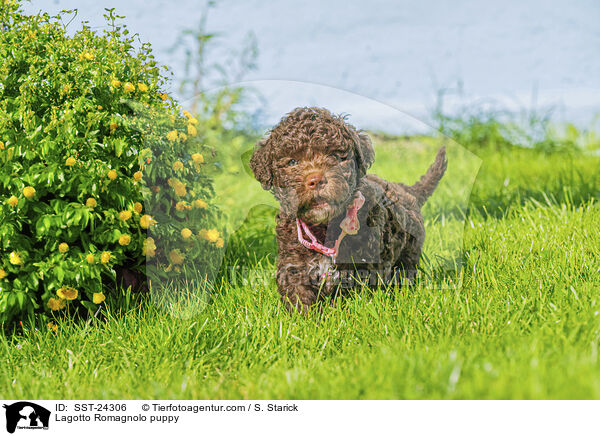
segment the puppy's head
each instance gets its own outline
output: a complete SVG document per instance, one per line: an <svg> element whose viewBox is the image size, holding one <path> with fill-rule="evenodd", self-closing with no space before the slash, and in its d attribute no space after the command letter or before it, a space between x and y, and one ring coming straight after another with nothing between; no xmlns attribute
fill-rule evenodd
<svg viewBox="0 0 600 436"><path fill-rule="evenodd" d="M327 109L314 108L298 108L288 114L271 131L269 136L259 141L250 162L250 166L256 178L262 185L264 189L271 190L287 214L297 216L309 224L323 224L344 212L352 199L356 186L373 162L374 154L370 139L366 134L358 131L345 121L344 117L332 115Z"/></svg>

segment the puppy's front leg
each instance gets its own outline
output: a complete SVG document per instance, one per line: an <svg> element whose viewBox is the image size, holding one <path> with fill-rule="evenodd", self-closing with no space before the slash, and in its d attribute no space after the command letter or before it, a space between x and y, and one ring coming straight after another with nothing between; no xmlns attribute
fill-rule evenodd
<svg viewBox="0 0 600 436"><path fill-rule="evenodd" d="M298 310L304 313L308 312L310 306L316 302L318 294L318 288L312 283L311 278L305 264L301 264L291 263L284 258L280 258L277 273L277 278L278 290L284 303L290 312Z"/></svg>

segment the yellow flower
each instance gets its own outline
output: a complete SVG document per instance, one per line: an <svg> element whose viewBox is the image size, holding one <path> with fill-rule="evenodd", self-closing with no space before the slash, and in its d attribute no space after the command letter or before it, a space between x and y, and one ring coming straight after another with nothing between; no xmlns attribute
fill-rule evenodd
<svg viewBox="0 0 600 436"><path fill-rule="evenodd" d="M53 311L59 310L65 307L66 306L66 302L65 300L61 298L59 299L51 297L48 301L47 306Z"/></svg>
<svg viewBox="0 0 600 436"><path fill-rule="evenodd" d="M111 133L118 128L118 124L115 122L111 122L109 126L110 132Z"/></svg>
<svg viewBox="0 0 600 436"><path fill-rule="evenodd" d="M13 265L23 265L23 261L19 253L13 251L13 252L10 253L9 258L9 262Z"/></svg>
<svg viewBox="0 0 600 436"><path fill-rule="evenodd" d="M11 196L7 201L10 206L14 207L16 206L18 202L18 198L15 196Z"/></svg>
<svg viewBox="0 0 600 436"><path fill-rule="evenodd" d="M181 254L179 250L175 249L171 250L169 254L169 258L172 264L176 265L180 265L183 264L185 257L183 254Z"/></svg>
<svg viewBox="0 0 600 436"><path fill-rule="evenodd" d="M176 196L177 195L181 197L185 196L186 194L187 193L185 184L180 184L175 187Z"/></svg>
<svg viewBox="0 0 600 436"><path fill-rule="evenodd" d="M126 82L123 87L124 91L128 92L132 92L135 91L135 86L129 82Z"/></svg>
<svg viewBox="0 0 600 436"><path fill-rule="evenodd" d="M72 157L68 157L65 162L67 166L74 166L76 162L76 159Z"/></svg>
<svg viewBox="0 0 600 436"><path fill-rule="evenodd" d="M86 200L86 206L89 207L93 208L97 206L97 201L93 198L91 197Z"/></svg>
<svg viewBox="0 0 600 436"><path fill-rule="evenodd" d="M101 263L105 264L109 263L109 262L111 258L111 253L106 251L102 253L100 258L101 262Z"/></svg>
<svg viewBox="0 0 600 436"><path fill-rule="evenodd" d="M216 247L219 248L223 248L224 246L224 242L223 238L221 238L219 237L216 242Z"/></svg>
<svg viewBox="0 0 600 436"><path fill-rule="evenodd" d="M196 125L198 124L198 120L195 118L190 118L188 121L188 123L192 125Z"/></svg>
<svg viewBox="0 0 600 436"><path fill-rule="evenodd" d="M131 218L132 214L130 211L126 210L120 212L119 217L122 221L126 221Z"/></svg>
<svg viewBox="0 0 600 436"><path fill-rule="evenodd" d="M205 239L209 241L210 242L217 242L217 241L219 237L219 233L215 228L208 230L205 235Z"/></svg>
<svg viewBox="0 0 600 436"><path fill-rule="evenodd" d="M148 238L144 241L142 251L143 255L145 255L149 257L153 257L155 254L156 247L155 242L153 238Z"/></svg>
<svg viewBox="0 0 600 436"><path fill-rule="evenodd" d="M49 330L53 332L54 333L56 333L58 329L58 327L54 322L50 321L47 325Z"/></svg>
<svg viewBox="0 0 600 436"><path fill-rule="evenodd" d="M63 242L64 243L60 243L58 247L59 252L64 253L66 253L69 249L69 248L68 244Z"/></svg>
<svg viewBox="0 0 600 436"><path fill-rule="evenodd" d="M140 213L142 212L143 208L142 204L140 202L136 202L134 205L134 211L139 214Z"/></svg>
<svg viewBox="0 0 600 436"><path fill-rule="evenodd" d="M181 201L176 204L176 210L181 212L186 210L186 206L185 202Z"/></svg>
<svg viewBox="0 0 600 436"><path fill-rule="evenodd" d="M94 55L92 53L86 52L85 52L83 56L84 56L85 59L90 61L94 59Z"/></svg>
<svg viewBox="0 0 600 436"><path fill-rule="evenodd" d="M160 93L158 94L162 101L166 101L168 97L166 93Z"/></svg>
<svg viewBox="0 0 600 436"><path fill-rule="evenodd" d="M185 239L189 239L192 235L192 231L188 228L185 228L181 230L181 236Z"/></svg>
<svg viewBox="0 0 600 436"><path fill-rule="evenodd" d="M98 304L102 303L105 299L106 298L104 294L101 292L97 293L93 293L93 297L92 300L94 304Z"/></svg>
<svg viewBox="0 0 600 436"><path fill-rule="evenodd" d="M133 174L134 181L140 181L142 179L143 175L141 171L138 171Z"/></svg>
<svg viewBox="0 0 600 436"><path fill-rule="evenodd" d="M207 208L207 202L201 199L198 199L194 201L193 204L194 207L199 209L203 209Z"/></svg>
<svg viewBox="0 0 600 436"><path fill-rule="evenodd" d="M174 171L180 171L183 167L183 163L179 160L175 162L172 167Z"/></svg>
<svg viewBox="0 0 600 436"><path fill-rule="evenodd" d="M30 199L33 198L36 192L36 191L33 187L29 186L28 186L23 189L23 194L26 198Z"/></svg>
<svg viewBox="0 0 600 436"><path fill-rule="evenodd" d="M126 246L130 244L131 240L131 236L127 234L122 234L124 235L121 235L118 241L121 246Z"/></svg>
<svg viewBox="0 0 600 436"><path fill-rule="evenodd" d="M144 92L148 91L148 86L146 84L142 83L138 83L138 87L139 91Z"/></svg>
<svg viewBox="0 0 600 436"><path fill-rule="evenodd" d="M95 263L95 259L93 255L94 254L89 254L86 256L86 260L89 264L93 264Z"/></svg>
<svg viewBox="0 0 600 436"><path fill-rule="evenodd" d="M183 132L179 134L179 136L181 140L181 141L185 142L187 139L187 135Z"/></svg>
<svg viewBox="0 0 600 436"><path fill-rule="evenodd" d="M179 197L183 197L187 194L187 190L185 188L185 184L180 182L176 184L174 188L175 190L175 195L176 193Z"/></svg>
<svg viewBox="0 0 600 436"><path fill-rule="evenodd" d="M4 279L7 275L6 271L4 269L0 269L0 279Z"/></svg>
<svg viewBox="0 0 600 436"><path fill-rule="evenodd" d="M192 117L192 115L187 110L183 110L183 113L186 118L191 119Z"/></svg>
<svg viewBox="0 0 600 436"><path fill-rule="evenodd" d="M108 178L111 180L115 180L117 178L117 174L116 170L112 169L108 171Z"/></svg>
<svg viewBox="0 0 600 436"><path fill-rule="evenodd" d="M146 229L155 224L155 222L153 218L149 215L146 214L141 217L139 222L141 228Z"/></svg>
<svg viewBox="0 0 600 436"><path fill-rule="evenodd" d="M77 298L78 294L78 290L74 288L65 286L60 288L57 292L57 294L60 298L68 300L73 300Z"/></svg>
<svg viewBox="0 0 600 436"><path fill-rule="evenodd" d="M192 154L192 159L195 164L199 164L204 163L204 159L202 154L200 153L194 153L196 154Z"/></svg>
<svg viewBox="0 0 600 436"><path fill-rule="evenodd" d="M112 79L110 83L112 87L116 88L120 86L121 85L121 81L120 81L116 79Z"/></svg>
<svg viewBox="0 0 600 436"><path fill-rule="evenodd" d="M175 130L168 132L166 136L168 140L172 142L176 140L178 135L177 131Z"/></svg>
<svg viewBox="0 0 600 436"><path fill-rule="evenodd" d="M187 129L189 135L193 137L197 135L197 131L196 127L190 124Z"/></svg>

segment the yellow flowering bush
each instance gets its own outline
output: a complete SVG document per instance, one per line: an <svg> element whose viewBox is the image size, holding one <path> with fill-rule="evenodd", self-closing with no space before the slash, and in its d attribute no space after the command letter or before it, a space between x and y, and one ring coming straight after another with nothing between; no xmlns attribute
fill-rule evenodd
<svg viewBox="0 0 600 436"><path fill-rule="evenodd" d="M18 1L4 3L0 11L0 222L0 323L24 319L27 315L60 313L69 308L83 308L95 312L118 282L117 271L126 270L163 278L171 265L170 274L213 261L218 239L192 238L201 228L214 228L218 211L210 201L214 194L207 169L211 164L211 148L205 144L206 134L215 126L207 126L179 108L175 101L164 93L166 83L147 43L139 45L128 35L112 10L107 10L108 30L95 31L89 27L67 30L63 23L71 21L70 13L25 15ZM35 32L36 38L27 38L28 32Z"/></svg>

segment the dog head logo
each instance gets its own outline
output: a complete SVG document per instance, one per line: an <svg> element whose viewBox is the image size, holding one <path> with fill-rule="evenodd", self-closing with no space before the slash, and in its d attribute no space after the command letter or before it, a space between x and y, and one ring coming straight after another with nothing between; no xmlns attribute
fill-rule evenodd
<svg viewBox="0 0 600 436"><path fill-rule="evenodd" d="M34 403L22 401L3 406L6 410L6 428L9 433L14 433L17 428L22 429L48 429L50 416L51 412L45 408Z"/></svg>

